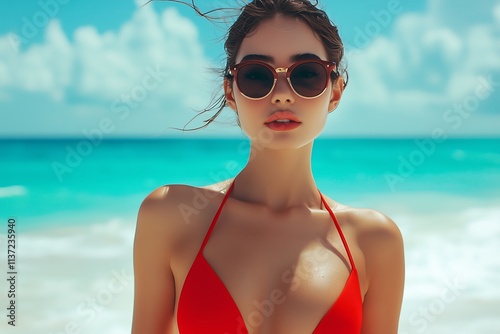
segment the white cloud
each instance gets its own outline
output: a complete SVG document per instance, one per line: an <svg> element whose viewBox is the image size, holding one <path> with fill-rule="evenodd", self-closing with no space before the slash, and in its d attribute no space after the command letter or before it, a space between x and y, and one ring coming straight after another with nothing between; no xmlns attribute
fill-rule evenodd
<svg viewBox="0 0 500 334"><path fill-rule="evenodd" d="M447 62L455 64L459 58L463 50L463 43L459 36L449 29L441 27L430 31L426 31L422 39L422 46L427 50L439 50L439 52L443 54L444 57Z"/></svg>
<svg viewBox="0 0 500 334"><path fill-rule="evenodd" d="M500 1L495 7L493 11L493 14L496 21L497 25L500 25Z"/></svg>
<svg viewBox="0 0 500 334"><path fill-rule="evenodd" d="M66 38L62 32L58 21L52 21L48 26L46 32L46 40L44 44L40 45L34 45L25 52L17 52L15 43L16 37L11 34L2 37L3 43L0 43L0 50L3 56L0 59L0 73L3 78L0 82L0 87L16 88L32 92L44 92L52 95L54 99L60 99L62 96L62 89L69 84L70 76L71 52Z"/></svg>
<svg viewBox="0 0 500 334"><path fill-rule="evenodd" d="M43 42L29 45L24 49L17 49L19 38L13 34L0 36L0 102L6 117L0 125L2 135L20 135L81 136L84 130L97 129L102 120L111 119L114 130L107 136L160 136L181 134L169 127L182 127L197 113L193 112L206 106L214 89L214 75L207 70L215 66L210 62L199 39L198 29L192 21L182 16L173 8L167 8L161 13L154 12L152 5L138 8L131 18L115 31L100 32L90 25L77 28L72 36L67 36L57 20L51 20L45 30ZM199 126L201 122L195 122L189 126ZM35 104L30 101L45 101L41 104ZM237 132L231 127L227 132ZM207 135L211 135L210 131L202 131ZM217 134L222 134L219 128Z"/></svg>
<svg viewBox="0 0 500 334"><path fill-rule="evenodd" d="M167 9L159 16L150 5L137 10L131 20L123 24L119 31L100 33L93 27L89 26L79 28L75 31L73 41L69 41L57 20L50 21L46 29L43 43L29 46L27 50L15 54L9 36L1 36L0 41L0 51L5 55L0 57L0 87L48 94L56 101L64 100L70 91L84 99L112 101L131 91L134 87L141 84L148 73L148 68L158 69L164 74L170 76L155 91L156 96L174 97L185 105L192 104L192 90L203 89L198 70L209 67L209 63L199 42L197 28L191 21L183 17L174 9Z"/></svg>
<svg viewBox="0 0 500 334"><path fill-rule="evenodd" d="M370 127L387 128L387 122L393 123L401 128L388 130L403 133L425 133L432 124L439 124L443 113L447 107L473 93L478 84L478 79L500 71L500 34L498 21L500 5L496 5L493 17L490 10L484 9L474 11L474 21L464 21L458 29L454 23L457 3L448 1L436 1L440 4L430 1L426 12L402 14L395 19L392 31L388 36L376 36L366 48L350 50L348 57L351 82L344 97L347 112L355 111L356 117L367 117L374 120ZM339 128L347 127L348 118L345 118ZM423 123L414 122L418 117L425 119ZM458 15L465 15L467 10L459 10ZM380 116L378 120L372 117L373 113Z"/></svg>

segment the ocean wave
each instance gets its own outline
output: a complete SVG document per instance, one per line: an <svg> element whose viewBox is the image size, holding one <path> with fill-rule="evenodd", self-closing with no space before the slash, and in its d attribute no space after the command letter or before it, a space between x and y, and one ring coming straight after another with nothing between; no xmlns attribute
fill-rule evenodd
<svg viewBox="0 0 500 334"><path fill-rule="evenodd" d="M23 186L15 185L14 186L2 187L0 187L0 198L4 198L20 196L25 196L27 193L27 188Z"/></svg>
<svg viewBox="0 0 500 334"><path fill-rule="evenodd" d="M133 243L135 224L132 222L126 222L118 218L102 222L79 226L71 226L71 225L23 234L25 245L24 244L25 257L32 259L71 257L80 259L94 259L113 258L121 255L128 251Z"/></svg>
<svg viewBox="0 0 500 334"><path fill-rule="evenodd" d="M406 286L400 325L402 333L420 333L424 332L441 333L453 332L468 333L496 333L492 328L497 328L500 324L491 305L498 305L500 298L500 290L497 283L500 278L500 263L494 254L498 253L498 240L500 240L500 209L493 207L485 208L468 208L448 213L446 218L439 214L407 216L410 224L415 226L422 225L419 229L407 229L413 233L406 233ZM477 327L475 331L459 330L470 323L474 323ZM476 315L470 314L471 304L482 310ZM420 224L423 219L428 220L427 224ZM450 326L454 326L457 330L452 330ZM446 326L450 331L443 331Z"/></svg>
<svg viewBox="0 0 500 334"><path fill-rule="evenodd" d="M67 226L56 226L23 232L19 236L18 257L15 262L19 277L17 289L20 293L18 308L19 318L24 318L22 333L62 333L70 324L81 333L123 333L131 329L131 308L133 304L133 278L132 257L135 222L125 219L115 218L113 219L99 219L85 225ZM0 333L10 332L6 322L0 323Z"/></svg>

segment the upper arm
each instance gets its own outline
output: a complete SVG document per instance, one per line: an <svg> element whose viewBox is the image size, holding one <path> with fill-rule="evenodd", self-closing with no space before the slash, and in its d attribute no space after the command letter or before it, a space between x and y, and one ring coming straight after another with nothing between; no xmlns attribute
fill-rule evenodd
<svg viewBox="0 0 500 334"><path fill-rule="evenodd" d="M138 216L134 244L133 258L134 266L134 301L132 334L163 334L171 332L174 317L175 295L174 279L170 267L170 260L173 235L168 213L168 205L164 195L168 191L168 187L162 187L150 194L141 205Z"/></svg>
<svg viewBox="0 0 500 334"><path fill-rule="evenodd" d="M403 240L399 229L391 219L375 211L372 211L367 231L361 237L361 243L365 257L366 275L368 282L368 287L363 304L363 319L362 334L397 334L404 287L404 255Z"/></svg>

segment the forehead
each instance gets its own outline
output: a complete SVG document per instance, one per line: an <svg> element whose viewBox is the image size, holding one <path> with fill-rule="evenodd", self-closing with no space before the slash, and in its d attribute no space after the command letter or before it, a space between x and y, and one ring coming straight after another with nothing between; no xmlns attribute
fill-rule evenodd
<svg viewBox="0 0 500 334"><path fill-rule="evenodd" d="M271 19L261 22L253 32L244 38L236 57L236 63L239 63L244 56L254 54L271 56L276 64L289 64L292 56L300 54L314 54L323 60L327 60L327 56L326 51L320 39L308 25L302 21L296 18L281 15L277 15Z"/></svg>

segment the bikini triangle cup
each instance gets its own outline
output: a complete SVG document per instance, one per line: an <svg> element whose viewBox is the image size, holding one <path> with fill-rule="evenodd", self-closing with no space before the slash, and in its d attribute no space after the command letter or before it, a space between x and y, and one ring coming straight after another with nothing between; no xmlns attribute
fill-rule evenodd
<svg viewBox="0 0 500 334"><path fill-rule="evenodd" d="M247 326L239 309L227 288L203 255L204 248L228 198L234 186L234 180L225 195L216 213L184 282L179 299L177 314L177 322L180 334L203 333L231 334L249 333ZM323 317L314 330L313 334L337 333L342 334L359 334L361 330L362 314L362 303L357 270L347 243L336 217L320 192L322 203L331 216L348 255L351 267L351 272L340 295Z"/></svg>

